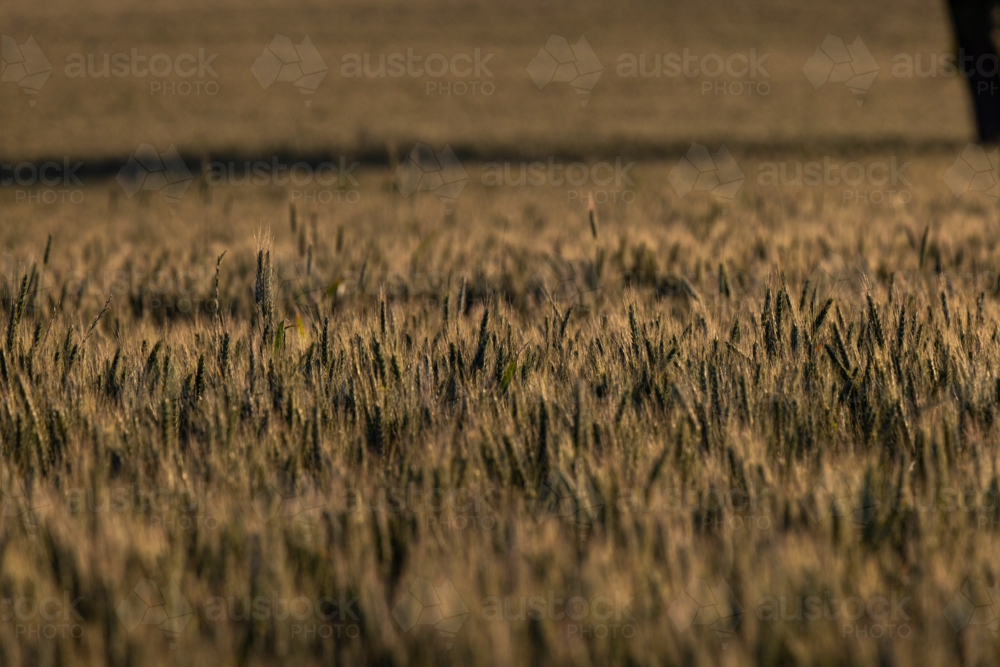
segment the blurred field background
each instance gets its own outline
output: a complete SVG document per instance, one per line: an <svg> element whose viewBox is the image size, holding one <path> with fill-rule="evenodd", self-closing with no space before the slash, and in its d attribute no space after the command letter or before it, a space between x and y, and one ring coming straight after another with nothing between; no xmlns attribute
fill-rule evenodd
<svg viewBox="0 0 1000 667"><path fill-rule="evenodd" d="M22 41L33 35L54 69L32 109L11 85L0 110L0 154L7 160L69 155L80 158L125 157L141 142L175 145L180 151L264 154L278 150L351 154L374 151L384 156L386 141L444 143L488 157L498 151L534 154L652 153L698 141L760 144L810 142L956 142L970 138L971 125L962 82L955 77L896 78L889 65L897 54L940 55L953 52L943 1L907 0L889 7L863 2L829 3L803 8L800 3L777 1L750 3L711 0L693 5L649 2L555 4L551 3L496 4L468 2L289 2L276 6L261 2L173 3L149 7L118 0L100 3L5 3L0 12L5 32ZM63 75L67 55L130 53L134 47L141 55L216 52L217 95L151 95L151 78L70 79ZM428 78L344 78L340 71L344 54L405 53L408 48L421 55L481 52L494 55L488 64L496 91L490 95L427 94ZM693 54L764 53L770 91L764 96L703 94L704 77L622 78L615 73L619 55L681 53L686 48ZM262 91L250 68L275 34L313 41L330 70L307 107L287 86ZM803 64L829 33L851 41L859 34L882 68L861 109L841 83L814 90L802 72ZM583 34L605 68L584 109L566 84L537 89L525 70L552 33L574 42ZM717 81L734 81L724 73Z"/></svg>

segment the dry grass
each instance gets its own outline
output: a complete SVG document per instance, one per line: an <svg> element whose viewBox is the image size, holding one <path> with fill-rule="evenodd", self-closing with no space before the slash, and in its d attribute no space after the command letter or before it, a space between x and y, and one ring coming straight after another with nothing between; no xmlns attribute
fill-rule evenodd
<svg viewBox="0 0 1000 667"><path fill-rule="evenodd" d="M0 353L0 477L6 503L0 530L0 600L80 599L73 613L50 620L27 610L0 622L0 663L7 664L519 664L890 664L993 663L997 639L982 625L954 628L944 610L971 577L996 586L999 312L995 280L997 211L985 197L955 200L939 178L954 156L912 155L910 204L850 205L837 188L765 187L755 183L756 156L737 156L749 179L725 216L710 198L678 197L665 182L669 164L639 164L634 205L597 205L598 236L592 235L586 197L569 204L559 188L482 188L474 177L448 217L435 196L399 197L383 170L361 170L358 205L297 207L293 229L284 189L192 188L172 216L160 198L118 199L115 184L87 186L83 205L48 208L5 200L3 313L10 318ZM422 578L457 594L444 615L470 613L460 625L434 627L433 609L413 628L393 609ZM685 590L698 595L698 581L727 584L745 612L731 635L706 611L686 628ZM169 597L170 615L191 612L165 634L153 609L138 626L129 592L150 598L144 578L169 592L172 581L188 607ZM285 617L283 605L298 597L348 602L344 615ZM582 619L544 611L507 621L505 611L546 609L550 597L589 602ZM876 601L855 620L856 601L830 604L839 617L815 616L816 599ZM244 616L246 598L267 604Z"/></svg>

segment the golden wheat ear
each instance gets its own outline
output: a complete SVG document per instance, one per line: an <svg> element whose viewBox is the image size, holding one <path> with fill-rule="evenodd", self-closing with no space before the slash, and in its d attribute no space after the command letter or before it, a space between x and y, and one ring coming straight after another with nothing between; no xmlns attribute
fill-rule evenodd
<svg viewBox="0 0 1000 667"><path fill-rule="evenodd" d="M591 231L594 238L596 239L598 235L597 228L597 219L596 208L592 192L588 194L588 214Z"/></svg>

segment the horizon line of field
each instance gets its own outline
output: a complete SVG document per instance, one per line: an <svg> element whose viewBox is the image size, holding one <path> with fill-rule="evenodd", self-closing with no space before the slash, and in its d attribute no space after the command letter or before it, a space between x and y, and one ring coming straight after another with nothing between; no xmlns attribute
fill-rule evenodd
<svg viewBox="0 0 1000 667"><path fill-rule="evenodd" d="M619 158L638 161L679 160L695 143L715 148L724 145L733 153L743 156L802 154L807 146L809 154L842 157L854 157L896 153L915 153L956 156L971 142L944 138L915 140L897 136L874 138L842 136L833 137L727 141L723 139L698 138L690 142L671 141L655 142L626 141L615 144L594 144L586 148L571 148L556 146L551 150L530 150L502 145L493 150L462 143L448 144L458 160L470 163L507 162L529 162L551 160L584 162ZM377 146L367 145L312 151L298 151L285 148L252 153L236 150L178 151L179 157L193 174L203 174L203 165L214 163L235 164L279 161L283 164L300 164L315 167L345 158L361 167L386 167L405 158L410 152L404 148L426 142L415 140ZM0 156L0 165L59 163L68 160L79 164L73 174L80 179L98 181L116 177L133 156L106 156L94 157L41 155L34 157L9 158ZM443 149L445 144L428 144L435 149ZM393 145L397 147L396 156L391 155Z"/></svg>

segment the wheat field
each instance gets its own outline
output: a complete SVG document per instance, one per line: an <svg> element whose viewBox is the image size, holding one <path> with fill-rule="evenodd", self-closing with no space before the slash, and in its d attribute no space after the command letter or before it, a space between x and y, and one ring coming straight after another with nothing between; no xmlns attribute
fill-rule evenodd
<svg viewBox="0 0 1000 667"><path fill-rule="evenodd" d="M2 299L7 324L0 364L5 503L2 530L3 664L380 663L392 664L637 663L986 664L997 655L986 612L963 612L965 598L989 611L997 531L996 426L1000 397L995 211L987 195L956 200L939 177L949 158L916 156L907 172L914 198L904 206L848 203L838 187L769 187L753 178L757 158L740 155L750 179L724 212L711 195L680 197L666 186L670 171L658 162L637 164L634 202L593 206L595 238L587 206L551 189L489 188L472 179L449 213L433 194L402 199L384 168L360 171L357 203L324 208L291 203L287 191L201 186L175 210L158 198L115 198L116 183L86 188L80 212L19 235L5 266ZM159 241L132 234L140 218L164 232ZM37 215L37 206L23 202L8 209L14 220ZM103 229L71 225L79 217L105 220Z"/></svg>
<svg viewBox="0 0 1000 667"><path fill-rule="evenodd" d="M308 3L151 7L115 0L92 8L69 3L0 7L5 66L0 141L0 665L880 665L995 664L998 658L1000 510L1000 258L996 147L976 147L958 77L908 75L898 63L921 53L919 72L951 49L943 4L914 0L897 13L855 2L803 11L784 2L677 5L583 3L572 17L547 4L506 8L450 2ZM765 59L764 96L717 95L712 76L629 77L622 63L682 52ZM489 59L494 94L455 97L457 78L348 76L343 63L407 51ZM203 50L219 94L174 96L183 78L97 77L102 54L191 54ZM809 82L828 34L862 39L880 70L873 83ZM304 72L311 42L328 69L317 87L300 94L267 54L281 51L289 34ZM543 82L554 32L595 56L577 56L578 80ZM41 87L17 86L39 50L52 68Z"/></svg>

